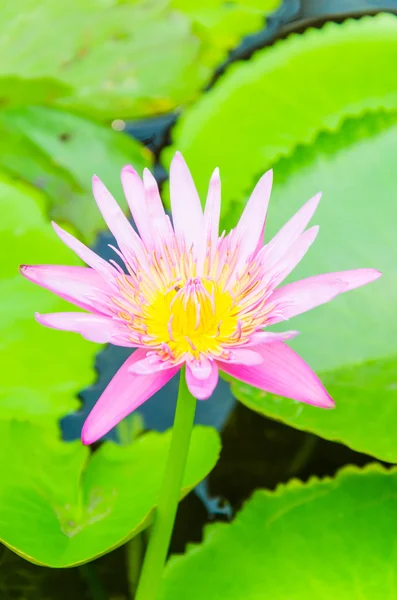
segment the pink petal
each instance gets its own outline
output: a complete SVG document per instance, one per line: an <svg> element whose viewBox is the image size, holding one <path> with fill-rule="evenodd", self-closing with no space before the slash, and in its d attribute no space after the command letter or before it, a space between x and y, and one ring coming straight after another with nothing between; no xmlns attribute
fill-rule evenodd
<svg viewBox="0 0 397 600"><path fill-rule="evenodd" d="M194 397L199 400L206 400L211 396L218 382L218 368L215 362L207 359L204 363L202 368L198 367L191 361L187 362L186 367L186 380L189 390Z"/></svg>
<svg viewBox="0 0 397 600"><path fill-rule="evenodd" d="M271 297L271 303L276 305L276 310L282 313L280 317L271 321L274 323L287 319L307 311L317 306L328 302L340 294L357 288L377 279L381 276L380 272L374 269L358 269L346 271L330 273L314 276L286 285L274 291Z"/></svg>
<svg viewBox="0 0 397 600"><path fill-rule="evenodd" d="M170 368L170 362L165 360L159 357L155 352L151 351L144 357L140 360L133 363L129 368L129 372L140 375L146 375L152 373L156 371L166 370ZM180 363L173 363L175 366Z"/></svg>
<svg viewBox="0 0 397 600"><path fill-rule="evenodd" d="M221 204L221 184L219 168L216 168L213 173L210 180L205 209L204 214L204 223L207 227L208 236L213 246L216 244L219 233L219 227Z"/></svg>
<svg viewBox="0 0 397 600"><path fill-rule="evenodd" d="M208 191L204 214L203 225L203 231L199 238L197 256L197 271L198 275L202 275L207 253L210 252L209 258L213 259L216 249L219 232L219 228L221 201L221 185L219 173L219 169L216 168L211 178Z"/></svg>
<svg viewBox="0 0 397 600"><path fill-rule="evenodd" d="M146 355L146 350L138 349L128 358L113 378L93 408L86 420L82 432L82 442L87 445L94 443L125 417L132 412L161 388L175 375L179 367L171 368L165 371L156 372L148 375L134 375L129 372L129 368L133 363L142 359Z"/></svg>
<svg viewBox="0 0 397 600"><path fill-rule="evenodd" d="M313 226L307 230L292 244L287 252L283 255L282 259L275 264L272 270L274 274L271 278L271 286L277 287L295 268L301 261L315 240L319 230L319 226Z"/></svg>
<svg viewBox="0 0 397 600"><path fill-rule="evenodd" d="M29 280L47 289L68 301L85 310L91 311L99 314L101 313L108 314L105 307L96 302L95 298L98 292L102 298L103 294L107 295L112 292L104 280L94 269L77 266L71 267L67 266L49 265L21 265L20 270L21 274Z"/></svg>
<svg viewBox="0 0 397 600"><path fill-rule="evenodd" d="M223 363L231 364L232 363L237 364L254 365L258 365L262 363L263 359L262 355L255 350L247 348L234 348L230 350L230 353L227 359L217 359L218 362Z"/></svg>
<svg viewBox="0 0 397 600"><path fill-rule="evenodd" d="M255 250L254 255L255 255L263 248L264 244L265 227L265 223L262 228L261 234L260 234L257 246Z"/></svg>
<svg viewBox="0 0 397 600"><path fill-rule="evenodd" d="M76 238L53 222L52 223L53 227L59 238L83 260L88 265L100 273L108 283L111 283L116 272L114 268L106 261L105 261Z"/></svg>
<svg viewBox="0 0 397 600"><path fill-rule="evenodd" d="M187 363L189 366L191 371L196 379L200 380L204 380L209 378L211 374L213 369L213 361L206 357L207 356L202 355L199 361L194 358L190 357L187 359Z"/></svg>
<svg viewBox="0 0 397 600"><path fill-rule="evenodd" d="M152 239L150 233L150 222L148 210L146 203L144 186L142 180L132 166L126 165L121 172L121 179L126 199L139 234L146 247L149 248L152 246Z"/></svg>
<svg viewBox="0 0 397 600"><path fill-rule="evenodd" d="M318 205L321 198L321 193L319 193L308 201L282 228L273 238L261 251L266 259L266 265L270 268L281 259L284 254L294 242L298 239L305 229L312 217Z"/></svg>
<svg viewBox="0 0 397 600"><path fill-rule="evenodd" d="M51 328L79 333L86 339L98 343L111 343L122 346L131 347L137 345L128 341L128 331L122 323L111 318L96 314L65 312L58 312L60 313L35 314L36 320L41 324Z"/></svg>
<svg viewBox="0 0 397 600"><path fill-rule="evenodd" d="M145 168L143 174L143 178L147 208L149 217L149 226L151 230L153 242L157 246L161 246L163 241L169 240L172 233L172 228L168 217L165 212L162 202L157 183L154 177L149 170Z"/></svg>
<svg viewBox="0 0 397 600"><path fill-rule="evenodd" d="M237 365L222 363L218 365L222 370L233 377L267 392L325 408L332 408L334 403L317 376L300 356L282 342L277 342L255 347L262 354L263 364L256 366Z"/></svg>
<svg viewBox="0 0 397 600"><path fill-rule="evenodd" d="M233 238L240 244L239 260L236 269L237 270L245 263L247 258L253 253L259 244L264 227L271 192L273 177L273 171L269 169L261 178L254 189L251 195L233 234Z"/></svg>
<svg viewBox="0 0 397 600"><path fill-rule="evenodd" d="M101 212L110 230L113 234L121 251L128 261L134 265L135 256L141 264L147 265L146 254L142 242L115 200L106 187L98 177L94 176L92 181L94 197Z"/></svg>
<svg viewBox="0 0 397 600"><path fill-rule="evenodd" d="M260 344L270 343L284 341L291 339L297 336L300 332L293 330L283 332L276 332L260 331L253 334L250 341L247 345L247 347L256 346Z"/></svg>
<svg viewBox="0 0 397 600"><path fill-rule="evenodd" d="M198 194L190 172L181 154L177 151L171 163L170 172L170 191L173 223L175 232L177 236L185 240L187 249L197 243L202 234L203 212Z"/></svg>

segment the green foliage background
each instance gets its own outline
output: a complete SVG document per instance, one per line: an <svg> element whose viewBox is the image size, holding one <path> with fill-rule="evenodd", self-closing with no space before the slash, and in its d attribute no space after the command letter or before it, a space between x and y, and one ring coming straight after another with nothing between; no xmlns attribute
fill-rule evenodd
<svg viewBox="0 0 397 600"><path fill-rule="evenodd" d="M0 489L0 538L9 548L33 562L58 568L87 562L130 539L151 523L169 435L150 432L123 447L108 442L93 455L79 444L60 441L59 419L79 407L78 392L94 381L94 357L99 348L76 335L43 329L33 320L33 313L63 310L65 302L20 278L17 267L22 263L80 264L53 234L49 221L53 217L91 244L104 225L91 197L90 182L94 172L102 178L126 210L119 180L120 167L130 162L138 170L153 166L154 157L141 143L109 126L114 119L137 120L172 112L180 115L159 161L166 169L175 150L184 152L203 199L213 167L220 166L223 190L222 218L225 229L234 226L257 178L273 166L276 179L268 219L267 239L310 197L322 189L323 201L314 220L322 226L318 241L297 270L294 279L332 270L373 267L383 270L382 280L295 319L292 325L303 333L292 344L320 375L336 401L336 410L326 412L232 382L234 396L254 411L391 463L397 463L397 335L395 313L397 302L397 251L395 229L397 218L397 16L383 14L310 28L257 51L249 60L232 63L207 92L203 91L229 53L245 35L261 31L268 14L280 5L276 0L240 2L159 0L62 2L23 0L17 4L4 3L0 8L0 207L1 211L0 306L0 454L3 466ZM183 598L188 586L193 599L210 598L269 598L327 598L396 599L394 526L397 494L395 470L374 466L361 470L348 467L333 479L292 482L274 492L257 491L232 523L208 526L202 543L169 562L161 598ZM195 429L183 491L184 495L211 471L220 453L219 435L209 427Z"/></svg>

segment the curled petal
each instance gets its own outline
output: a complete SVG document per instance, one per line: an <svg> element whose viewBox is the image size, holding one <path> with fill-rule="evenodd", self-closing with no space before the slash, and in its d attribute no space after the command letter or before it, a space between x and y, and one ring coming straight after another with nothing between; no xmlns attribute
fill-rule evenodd
<svg viewBox="0 0 397 600"><path fill-rule="evenodd" d="M374 269L359 269L347 271L329 273L310 277L284 286L275 290L271 298L271 303L279 307L280 317L276 318L271 322L275 323L284 320L305 312L317 306L328 302L340 294L354 289L376 280L381 276L380 272Z"/></svg>
<svg viewBox="0 0 397 600"><path fill-rule="evenodd" d="M220 369L239 380L270 393L282 396L324 408L332 408L334 403L318 377L300 356L282 342L277 342L270 344L265 344L256 347L256 351L262 354L263 364L256 366L251 366L223 363L219 364Z"/></svg>
<svg viewBox="0 0 397 600"><path fill-rule="evenodd" d="M199 400L206 400L211 396L218 382L218 368L215 362L207 359L204 363L202 367L195 365L193 361L189 361L186 366L186 380L189 390L194 397Z"/></svg>
<svg viewBox="0 0 397 600"><path fill-rule="evenodd" d="M94 314L73 312L58 312L60 313L35 314L36 320L41 324L50 328L75 332L80 334L86 339L98 343L112 343L118 345L129 347L137 345L128 341L126 335L126 328L121 322L115 320L110 317Z"/></svg>
<svg viewBox="0 0 397 600"><path fill-rule="evenodd" d="M21 274L31 281L51 291L66 300L85 310L91 311L100 314L109 314L105 307L101 306L98 309L98 303L94 300L99 291L100 296L109 293L109 288L103 278L94 269L77 266L72 267L55 265L21 265L20 270Z"/></svg>
<svg viewBox="0 0 397 600"><path fill-rule="evenodd" d="M180 367L174 367L164 371L153 372L147 375L136 375L129 372L129 368L133 363L143 359L146 354L146 350L138 349L127 359L113 378L89 414L84 424L82 432L82 442L87 445L95 442L148 399L168 382L177 372Z"/></svg>

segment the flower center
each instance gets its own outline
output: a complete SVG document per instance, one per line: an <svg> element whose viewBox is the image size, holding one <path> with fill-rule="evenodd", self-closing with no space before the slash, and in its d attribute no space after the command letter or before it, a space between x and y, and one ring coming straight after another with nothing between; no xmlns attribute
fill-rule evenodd
<svg viewBox="0 0 397 600"><path fill-rule="evenodd" d="M148 304L142 307L143 315L143 320L146 326L147 335L153 340L149 345L161 345L176 359L187 353L197 358L202 354L208 354L219 356L224 353L223 345L237 341L242 333L238 318L238 308L230 293L221 289L213 280L205 278L192 278L185 281L175 281L168 291L156 293Z"/></svg>

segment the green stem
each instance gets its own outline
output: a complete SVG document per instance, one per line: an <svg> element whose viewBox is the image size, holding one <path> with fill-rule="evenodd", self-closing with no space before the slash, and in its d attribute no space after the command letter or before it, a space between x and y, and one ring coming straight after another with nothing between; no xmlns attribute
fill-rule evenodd
<svg viewBox="0 0 397 600"><path fill-rule="evenodd" d="M126 544L127 560L127 572L130 595L131 599L135 596L139 579L140 572L142 567L142 563L144 548L144 532L141 532Z"/></svg>
<svg viewBox="0 0 397 600"><path fill-rule="evenodd" d="M135 600L156 600L168 551L177 510L187 458L193 425L196 405L196 401L187 388L184 368L181 372L177 404L170 448L161 489L152 527Z"/></svg>

